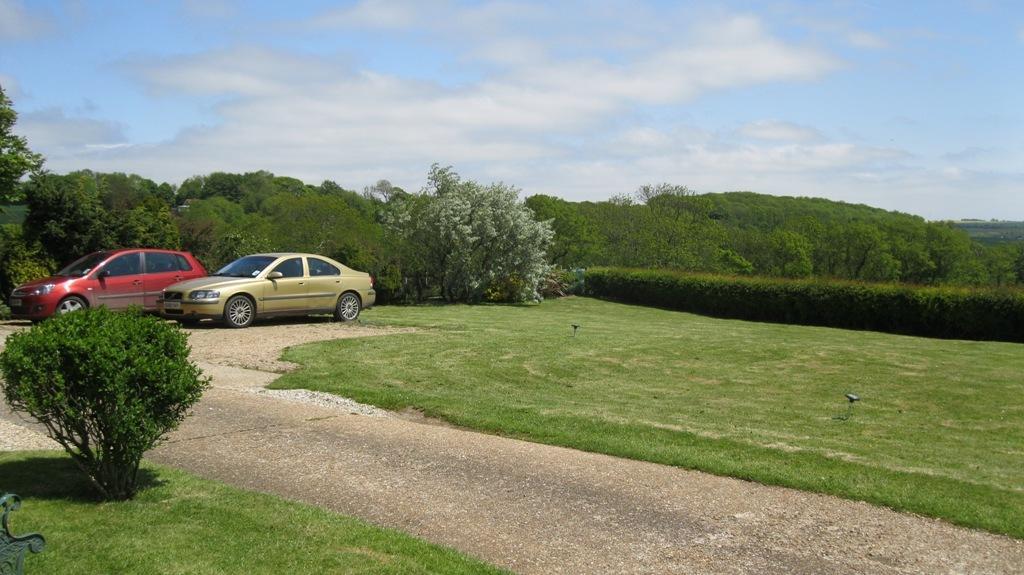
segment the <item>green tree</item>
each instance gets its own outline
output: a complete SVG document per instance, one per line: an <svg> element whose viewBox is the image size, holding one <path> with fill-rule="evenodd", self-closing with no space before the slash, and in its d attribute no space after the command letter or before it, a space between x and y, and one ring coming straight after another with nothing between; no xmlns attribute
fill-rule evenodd
<svg viewBox="0 0 1024 575"><path fill-rule="evenodd" d="M1017 283L1024 284L1024 242L1019 247L1018 252L1014 261L1013 266L1014 273Z"/></svg>
<svg viewBox="0 0 1024 575"><path fill-rule="evenodd" d="M651 227L643 235L657 266L677 269L718 271L719 254L725 235L720 225L711 218L711 202L685 187L665 183L653 186L649 185L643 186L636 193L637 198L643 202L648 213L645 218Z"/></svg>
<svg viewBox="0 0 1024 575"><path fill-rule="evenodd" d="M182 248L192 252L211 272L238 257L250 253L279 249L268 238L274 236L275 232L268 218L258 213L247 214L240 204L220 196L203 199L191 199L186 209L181 209L175 220L179 231Z"/></svg>
<svg viewBox="0 0 1024 575"><path fill-rule="evenodd" d="M212 273L227 264L243 256L257 253L274 251L275 249L271 243L266 237L245 230L229 231L219 238L217 242L213 245L210 252L204 254L201 260L208 273Z"/></svg>
<svg viewBox="0 0 1024 575"><path fill-rule="evenodd" d="M116 242L107 212L101 202L95 179L83 172L64 176L45 174L34 176L26 187L26 198L28 206L24 227L26 240L30 242L38 241L49 257L59 262L65 262L77 256L94 251L113 247Z"/></svg>
<svg viewBox="0 0 1024 575"><path fill-rule="evenodd" d="M822 245L823 275L843 278L876 281L886 281L899 279L899 263L891 253L886 237L878 227L867 222L856 221L846 224L833 224L825 232Z"/></svg>
<svg viewBox="0 0 1024 575"><path fill-rule="evenodd" d="M1018 255L1021 251L1021 246L1012 244L1000 244L991 246L977 245L978 255L986 274L985 283L999 286L1010 285L1018 283L1016 264Z"/></svg>
<svg viewBox="0 0 1024 575"><path fill-rule="evenodd" d="M56 263L46 255L39 242L30 242L25 239L20 226L12 225L0 226L0 293L9 294L17 286L28 281L48 276L56 270Z"/></svg>
<svg viewBox="0 0 1024 575"><path fill-rule="evenodd" d="M99 191L105 207L109 210L115 212L128 211L150 200L155 200L170 207L174 200L174 189L167 183L160 184L136 174L112 173L100 173L96 174L86 171L82 173L90 174L97 180Z"/></svg>
<svg viewBox="0 0 1024 575"><path fill-rule="evenodd" d="M592 224L581 212L577 204L555 197L543 195L535 195L525 199L525 205L532 210L537 221L549 221L554 231L552 243L547 251L549 262L564 269L590 265L593 259L593 252L598 239Z"/></svg>
<svg viewBox="0 0 1024 575"><path fill-rule="evenodd" d="M980 263L976 258L973 243L964 232L946 223L930 223L927 228L927 247L931 259L935 265L932 283L983 283L985 273Z"/></svg>
<svg viewBox="0 0 1024 575"><path fill-rule="evenodd" d="M379 241L380 230L378 226L361 212L350 205L345 198L334 194L328 195L313 193L297 197L285 191L265 201L263 211L274 226L274 240L281 249L316 253L333 257L356 269L371 269L375 263L373 253Z"/></svg>
<svg viewBox="0 0 1024 575"><path fill-rule="evenodd" d="M518 198L519 191L514 187L499 183L485 186L469 180L463 180L449 167L443 168L434 164L428 178L428 185L421 194L409 201L397 202L388 224L410 244L422 246L409 252L413 258L406 269L434 281L447 301L479 301L484 298L523 301L539 297L537 290L548 269L545 259L545 250L553 236L549 223L536 221L531 210Z"/></svg>
<svg viewBox="0 0 1024 575"><path fill-rule="evenodd" d="M0 203L8 203L16 200L16 188L22 177L29 173L39 172L42 168L43 160L41 155L33 152L29 149L25 138L11 132L17 120L17 115L12 103L0 85Z"/></svg>
<svg viewBox="0 0 1024 575"><path fill-rule="evenodd" d="M772 259L769 270L772 275L795 278L811 276L813 270L813 265L811 255L813 247L810 240L797 232L779 229L771 233L769 237L771 248Z"/></svg>
<svg viewBox="0 0 1024 575"><path fill-rule="evenodd" d="M116 244L120 247L146 247L172 249L179 249L181 243L178 229L173 220L169 207L154 196L141 204L129 210L118 215L113 225L113 232Z"/></svg>

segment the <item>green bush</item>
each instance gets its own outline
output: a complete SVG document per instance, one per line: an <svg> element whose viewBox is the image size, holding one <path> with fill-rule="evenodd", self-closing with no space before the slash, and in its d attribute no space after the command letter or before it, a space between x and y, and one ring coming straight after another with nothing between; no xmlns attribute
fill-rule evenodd
<svg viewBox="0 0 1024 575"><path fill-rule="evenodd" d="M1024 290L950 287L927 287L893 284L873 284L832 280L790 280L760 277L739 277L693 274L669 271L610 268L591 268L586 273L586 291L588 295L727 318L869 330L933 337L1024 342Z"/></svg>
<svg viewBox="0 0 1024 575"><path fill-rule="evenodd" d="M542 281L539 290L542 297L546 299L566 296L580 293L582 273L578 276L575 271L558 268L553 268L548 271L546 276Z"/></svg>
<svg viewBox="0 0 1024 575"><path fill-rule="evenodd" d="M26 241L20 229L13 226L0 226L0 296L6 298L15 287L28 281L46 277L52 274L57 268L56 263L43 254L42 248L38 244Z"/></svg>
<svg viewBox="0 0 1024 575"><path fill-rule="evenodd" d="M513 275L508 277L493 279L483 293L483 300L487 302L496 303L508 303L521 301L520 294L522 294L527 287L526 282L517 276Z"/></svg>
<svg viewBox="0 0 1024 575"><path fill-rule="evenodd" d="M105 499L128 500L135 494L138 468L144 452L152 448L184 419L188 409L199 400L209 381L190 360L186 334L173 325L135 311L113 312L100 307L54 317L28 330L11 335L0 358L3 391L11 408L28 414L46 426L50 436L63 446Z"/></svg>
<svg viewBox="0 0 1024 575"><path fill-rule="evenodd" d="M5 320L10 319L11 313L11 309L5 304L7 303L0 302L0 320Z"/></svg>

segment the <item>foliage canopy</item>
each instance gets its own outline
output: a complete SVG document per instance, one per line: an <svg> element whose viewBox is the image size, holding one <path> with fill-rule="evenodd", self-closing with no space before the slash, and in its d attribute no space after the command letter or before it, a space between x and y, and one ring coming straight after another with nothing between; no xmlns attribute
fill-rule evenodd
<svg viewBox="0 0 1024 575"><path fill-rule="evenodd" d="M13 127L17 120L17 114L13 108L13 104L0 85L0 203L7 203L15 200L16 186L19 181L26 173L35 172L41 170L43 162L42 156L30 150L25 138L17 135L12 132Z"/></svg>

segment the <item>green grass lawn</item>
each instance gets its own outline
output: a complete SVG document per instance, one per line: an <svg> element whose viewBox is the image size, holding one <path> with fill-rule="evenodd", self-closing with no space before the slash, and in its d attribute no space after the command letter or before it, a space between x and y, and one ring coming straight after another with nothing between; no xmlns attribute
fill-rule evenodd
<svg viewBox="0 0 1024 575"><path fill-rule="evenodd" d="M321 573L326 574L503 573L496 569L451 551L393 531L374 527L360 521L315 508L197 478L177 470L146 465L142 475L148 484L132 502L97 503L87 482L66 456L45 452L0 453L0 492L14 492L23 497L23 508L11 514L14 535L41 531L47 542L43 553L26 558L26 574L123 574L156 575Z"/></svg>
<svg viewBox="0 0 1024 575"><path fill-rule="evenodd" d="M463 306L379 307L364 314L366 323L422 327L417 333L309 344L288 350L284 357L305 367L278 380L273 387L325 390L390 409L413 407L456 424L495 433L869 501L1024 538L1024 344L940 340L824 328L732 321L582 298L571 298L524 306ZM843 421L848 391L863 397L850 418ZM577 338L572 336L572 323L581 325Z"/></svg>

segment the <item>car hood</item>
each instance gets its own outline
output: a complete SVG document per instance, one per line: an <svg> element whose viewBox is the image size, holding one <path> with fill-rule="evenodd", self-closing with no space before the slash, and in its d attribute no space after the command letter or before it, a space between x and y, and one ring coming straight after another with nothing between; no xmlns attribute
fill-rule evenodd
<svg viewBox="0 0 1024 575"><path fill-rule="evenodd" d="M74 280L83 279L79 277L61 276L51 276L40 279L34 280L17 286L16 289L21 290L29 290L36 287L51 283L57 285Z"/></svg>
<svg viewBox="0 0 1024 575"><path fill-rule="evenodd" d="M165 288L165 291L178 291L185 292L198 289L209 289L216 290L253 282L258 281L254 278L233 278L217 276L207 276L209 277L198 278L177 283Z"/></svg>

